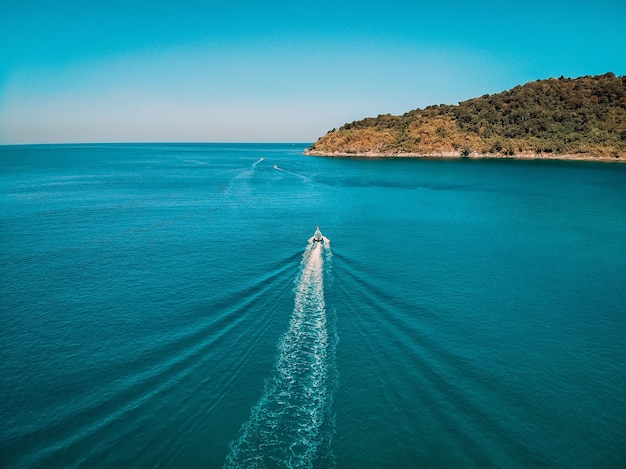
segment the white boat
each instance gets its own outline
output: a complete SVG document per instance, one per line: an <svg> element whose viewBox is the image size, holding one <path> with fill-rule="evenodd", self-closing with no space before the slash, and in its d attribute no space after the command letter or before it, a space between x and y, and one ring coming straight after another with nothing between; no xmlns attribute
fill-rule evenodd
<svg viewBox="0 0 626 469"><path fill-rule="evenodd" d="M313 241L316 242L323 242L323 236L319 228L319 226L317 226L313 237Z"/></svg>

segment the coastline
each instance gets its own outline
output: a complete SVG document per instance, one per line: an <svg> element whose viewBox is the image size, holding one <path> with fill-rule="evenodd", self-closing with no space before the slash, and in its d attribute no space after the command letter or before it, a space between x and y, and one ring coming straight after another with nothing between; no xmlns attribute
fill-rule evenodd
<svg viewBox="0 0 626 469"><path fill-rule="evenodd" d="M341 158L370 158L375 159L398 158L431 159L502 159L525 160L551 160L574 161L588 161L603 162L626 163L626 158L621 158L606 156L597 156L585 153L575 154L556 154L527 152L510 155L505 155L500 153L492 154L486 154L474 152L464 155L459 151L451 151L435 152L426 154L414 153L398 153L366 152L328 152L317 150L305 149L304 154L308 156L334 157Z"/></svg>

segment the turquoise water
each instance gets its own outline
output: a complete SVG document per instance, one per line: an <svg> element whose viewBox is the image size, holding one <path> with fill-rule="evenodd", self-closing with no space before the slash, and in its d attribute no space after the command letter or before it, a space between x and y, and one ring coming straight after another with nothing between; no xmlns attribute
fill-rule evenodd
<svg viewBox="0 0 626 469"><path fill-rule="evenodd" d="M626 463L626 164L500 161L357 160L304 157L304 145L281 144L133 145L0 146L0 466L5 467L564 467L620 468ZM328 239L322 244L310 241L317 224Z"/></svg>

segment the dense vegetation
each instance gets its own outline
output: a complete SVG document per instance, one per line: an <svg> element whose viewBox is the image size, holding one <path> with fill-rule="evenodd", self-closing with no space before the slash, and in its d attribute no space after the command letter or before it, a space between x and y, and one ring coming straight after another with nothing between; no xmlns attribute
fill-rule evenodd
<svg viewBox="0 0 626 469"><path fill-rule="evenodd" d="M577 154L599 157L626 158L626 76L620 77L608 73L601 76L539 80L493 95L486 95L454 105L439 105L411 111L401 116L383 115L346 124L338 130L334 129L318 140L311 148L312 152L357 154L361 153L434 155L441 154L456 154L463 156L474 154L491 155L517 155L521 154L552 155Z"/></svg>

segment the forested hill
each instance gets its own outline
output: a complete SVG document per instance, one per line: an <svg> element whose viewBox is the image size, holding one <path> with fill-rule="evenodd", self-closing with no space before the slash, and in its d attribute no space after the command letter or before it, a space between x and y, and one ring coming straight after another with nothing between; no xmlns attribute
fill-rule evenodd
<svg viewBox="0 0 626 469"><path fill-rule="evenodd" d="M568 155L576 157L626 160L626 76L618 77L611 73L598 76L587 76L574 79L566 78L539 80L500 93L467 100L456 105L437 105L411 111L401 116L385 115L345 124L339 129L330 131L307 150L307 154L393 156L407 155L422 156L462 156L559 157Z"/></svg>

